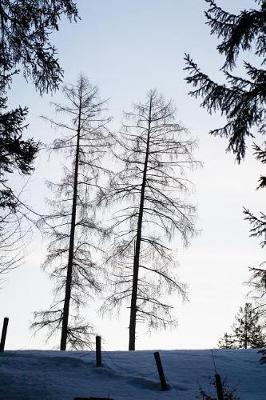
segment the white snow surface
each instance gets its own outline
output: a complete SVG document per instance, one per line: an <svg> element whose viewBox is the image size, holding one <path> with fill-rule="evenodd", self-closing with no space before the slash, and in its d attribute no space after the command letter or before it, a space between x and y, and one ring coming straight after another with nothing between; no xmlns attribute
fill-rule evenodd
<svg viewBox="0 0 266 400"><path fill-rule="evenodd" d="M77 352L39 351L6 351L0 354L0 400L72 400L76 397L104 397L116 400L128 399L149 400L187 400L198 399L200 386L210 394L214 396L212 382L215 372L213 358L218 372L222 378L226 378L229 388L235 389L240 400L266 400L266 381L265 376L266 366L259 363L260 355L256 350L213 350L213 356L210 350L167 350L160 351L161 358L167 382L171 389L162 392L154 358L153 351L137 351L133 352L115 351L102 352L103 366L97 369L95 365L95 352Z"/></svg>

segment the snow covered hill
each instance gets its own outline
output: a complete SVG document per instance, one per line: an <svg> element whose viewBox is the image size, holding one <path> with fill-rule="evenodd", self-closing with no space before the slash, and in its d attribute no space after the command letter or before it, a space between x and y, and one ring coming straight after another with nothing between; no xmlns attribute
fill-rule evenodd
<svg viewBox="0 0 266 400"><path fill-rule="evenodd" d="M170 391L161 391L156 367L152 351L120 352L103 352L103 367L95 368L95 352L23 351L6 351L0 354L0 400L72 400L76 397L109 397L114 400L130 399L139 400L195 400L199 394L199 386L211 393L213 389L210 383L214 376L214 365L211 350L177 350L177 351L160 351L166 378L170 386ZM217 370L223 378L227 378L228 385L235 390L241 400L266 400L266 365L260 365L259 361L260 355L254 350L213 350L214 358Z"/></svg>

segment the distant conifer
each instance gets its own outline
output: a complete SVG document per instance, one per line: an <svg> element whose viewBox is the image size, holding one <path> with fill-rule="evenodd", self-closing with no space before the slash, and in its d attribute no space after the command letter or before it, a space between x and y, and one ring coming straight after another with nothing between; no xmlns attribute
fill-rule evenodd
<svg viewBox="0 0 266 400"><path fill-rule="evenodd" d="M251 348L263 348L266 344L266 337L264 333L264 326L260 324L260 318L258 312L252 307L251 303L246 303L244 307L240 307L239 311L235 318L235 322L232 328L232 333L228 335L227 332L219 342L218 345L221 348L225 348L229 349L235 348L239 349L244 348L244 349Z"/></svg>
<svg viewBox="0 0 266 400"><path fill-rule="evenodd" d="M223 337L219 340L218 345L219 348L224 349L234 349L235 347L235 339L233 335L231 334L225 333Z"/></svg>

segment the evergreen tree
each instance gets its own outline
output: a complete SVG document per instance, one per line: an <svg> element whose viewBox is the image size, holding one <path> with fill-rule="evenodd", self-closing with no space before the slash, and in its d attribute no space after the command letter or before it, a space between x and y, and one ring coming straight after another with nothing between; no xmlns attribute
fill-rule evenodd
<svg viewBox="0 0 266 400"><path fill-rule="evenodd" d="M252 290L253 297L255 298L256 302L257 305L258 303L258 309L260 313L264 318L265 316L265 305L264 303L266 295L266 275L265 262L258 267L260 268L251 268L252 271L252 275L250 279L249 284L251 286Z"/></svg>
<svg viewBox="0 0 266 400"><path fill-rule="evenodd" d="M263 262L257 267L251 267L251 276L249 282L259 310L262 315L266 316L265 300L266 294L266 275L265 262ZM263 211L256 215L249 210L245 208L244 211L245 219L248 220L251 225L250 234L251 237L257 237L261 239L260 245L263 249L266 244L266 215ZM266 153L265 149L255 145L253 146L255 153L256 159L262 163L262 164L266 164ZM257 189L265 188L266 184L266 176L260 176Z"/></svg>
<svg viewBox="0 0 266 400"><path fill-rule="evenodd" d="M95 213L94 201L98 190L100 190L100 174L108 171L102 166L102 159L110 144L110 137L106 126L110 119L103 116L104 102L99 99L97 88L91 85L85 77L81 76L76 85L67 86L62 90L68 102L64 105L55 105L56 111L64 114L63 123L48 119L52 124L65 132L63 137L55 140L52 147L55 151L63 151L72 163L65 166L63 178L59 184L49 183L49 187L55 192L55 199L49 202L52 209L50 214L43 218L40 222L50 239L47 256L44 267L49 270L51 279L56 281L56 297L49 310L35 313L35 321L32 326L36 328L49 328L50 335L61 331L60 350L66 350L67 344L74 348L82 348L90 345L90 337L92 333L92 325L84 322L80 314L80 307L85 304L86 299L92 298L93 294L101 290L101 282L99 277L100 269L98 261L100 252L99 241L106 233L97 220Z"/></svg>
<svg viewBox="0 0 266 400"><path fill-rule="evenodd" d="M11 174L17 173L21 175L29 175L33 170L33 163L39 148L38 140L24 138L24 133L27 126L26 119L28 112L28 108L19 106L13 109L8 110L8 98L7 94L11 87L13 77L21 72L27 81L32 80L37 90L41 93L55 91L62 81L63 71L58 62L56 55L56 50L50 41L50 35L58 28L60 19L64 14L70 19L77 19L77 9L75 3L71 0L1 0L0 7L0 134L0 270L5 271L14 267L15 263L11 242L18 241L21 217L26 215L27 211L23 206L18 194L11 184L10 179ZM13 238L7 244L6 240L10 235L14 231Z"/></svg>
<svg viewBox="0 0 266 400"><path fill-rule="evenodd" d="M265 67L266 37L265 32L266 4L265 0L254 0L257 5L254 9L242 10L238 15L227 12L217 5L214 0L204 0L209 4L209 8L205 14L207 22L211 29L211 34L216 34L221 41L217 47L218 52L225 57L225 61L221 69L225 78L225 83L216 83L206 73L202 72L198 66L188 54L185 56L186 64L185 70L189 71L189 75L186 79L195 89L189 92L191 96L203 98L201 106L207 109L210 113L219 111L227 120L224 127L212 130L211 134L224 137L229 140L227 150L232 151L236 156L238 163L245 157L247 139L253 138L256 133L265 134L265 125L266 74ZM251 223L251 236L265 236L265 213L261 212L258 217L248 210L244 209L245 218ZM233 74L232 70L237 68L237 58L246 51L254 51L254 64L244 61L244 67L245 73L241 76ZM265 268L251 268L252 272L251 282L255 282L253 286L258 288L258 284L265 282ZM260 146L254 144L255 156L261 163L266 163L266 147L265 142ZM263 175L259 181L259 188L265 187L266 179ZM264 285L258 291L264 290Z"/></svg>
<svg viewBox="0 0 266 400"><path fill-rule="evenodd" d="M56 57L56 50L50 42L50 36L53 31L58 29L58 24L61 16L66 14L69 19L77 18L77 10L75 4L72 0L41 0L33 2L32 0L2 0L0 6L0 39L1 43L0 50L0 186L1 199L0 207L14 207L17 203L16 198L13 194L12 189L6 186L7 179L5 175L13 173L16 168L21 174L29 174L33 168L32 164L38 149L38 143L30 139L23 139L22 135L25 128L25 118L29 109L20 107L13 110L7 111L7 92L12 82L12 78L22 70L22 74L27 80L31 79L39 93L56 91L62 80L63 72Z"/></svg>
<svg viewBox="0 0 266 400"><path fill-rule="evenodd" d="M225 333L223 337L219 340L218 345L219 348L224 349L232 349L236 348L235 344L235 340L233 335L231 334Z"/></svg>
<svg viewBox="0 0 266 400"><path fill-rule="evenodd" d="M1 216L7 209L7 213L11 211L15 212L19 204L18 200L10 186L8 184L8 175L17 171L23 175L27 175L31 173L33 169L33 165L32 164L38 149L38 144L31 139L24 140L22 137L23 132L25 128L25 121L27 110L20 107L15 110L0 114L0 206ZM0 108L2 111L6 109L6 98L0 98Z"/></svg>
<svg viewBox="0 0 266 400"><path fill-rule="evenodd" d="M231 343L231 348L245 349L250 348L261 348L265 346L266 342L266 335L264 334L265 326L260 325L260 318L257 310L252 307L251 303L246 303L244 307L240 307L239 311L235 318L236 320L232 328L232 333L233 334L229 335ZM226 343L224 342L225 336L219 343L219 348L227 348L223 346Z"/></svg>
<svg viewBox="0 0 266 400"><path fill-rule="evenodd" d="M148 93L146 102L135 105L132 111L126 114L125 122L121 133L116 135L117 147L115 154L121 165L120 170L112 177L109 188L101 197L102 204L113 204L114 221L112 227L114 234L114 241L107 260L113 267L114 271L110 279L114 291L106 300L104 309L111 309L125 303L129 304L130 313L129 332L129 350L135 350L136 328L137 322L147 322L150 328L165 327L174 322L171 312L172 306L161 300L161 296L175 291L185 297L185 286L179 283L172 271L175 264L174 256L170 244L174 234L179 233L184 243L188 244L190 238L195 232L194 222L195 208L186 202L181 194L189 191L191 184L184 175L185 171L197 164L193 159L192 152L195 144L187 134L186 130L175 121L175 111L170 101L165 101L154 89Z"/></svg>
<svg viewBox="0 0 266 400"><path fill-rule="evenodd" d="M191 96L204 98L201 105L210 112L220 111L227 119L226 125L210 132L211 134L222 136L228 139L228 150L233 151L239 162L245 157L246 139L254 136L253 128L257 128L260 133L265 133L265 123L266 73L263 68L266 49L265 29L266 3L261 0L254 0L261 6L257 9L243 10L237 16L223 10L212 0L205 0L210 6L206 14L207 23L211 28L211 34L215 34L222 39L217 48L220 54L225 55L225 61L222 67L227 84L216 84L207 74L203 73L197 65L189 55L185 55L186 65L185 69L190 73L186 81L197 89L190 91ZM249 50L253 48L261 68L244 61L244 66L247 77L234 76L231 72L236 66L237 59L241 51Z"/></svg>
<svg viewBox="0 0 266 400"><path fill-rule="evenodd" d="M236 321L233 326L233 334L236 338L238 346L238 348L260 348L264 346L266 342L266 338L263 332L264 327L259 324L259 316L257 312L252 307L251 303L246 303L244 307L240 307L239 312L236 317Z"/></svg>

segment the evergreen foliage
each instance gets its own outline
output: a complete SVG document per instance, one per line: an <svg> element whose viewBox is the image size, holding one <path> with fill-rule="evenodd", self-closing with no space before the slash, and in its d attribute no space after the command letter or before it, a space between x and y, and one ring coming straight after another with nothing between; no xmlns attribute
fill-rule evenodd
<svg viewBox="0 0 266 400"><path fill-rule="evenodd" d="M6 209L10 211L15 211L18 205L18 201L12 189L8 185L8 180L7 175L13 173L16 169L22 174L29 174L33 171L33 166L32 164L39 146L31 139L23 140L22 135L25 128L25 118L28 110L20 107L12 111L0 115L0 183L1 187L0 192L0 204L1 216ZM1 110L6 109L6 98L2 98L0 106Z"/></svg>
<svg viewBox="0 0 266 400"><path fill-rule="evenodd" d="M22 217L26 215L26 211L16 191L10 183L10 175L16 173L23 175L29 175L33 170L33 163L39 148L39 142L31 138L24 138L24 133L27 126L26 119L28 112L28 108L19 106L13 109L8 109L8 91L11 87L13 77L21 72L27 81L32 80L37 90L41 93L55 91L62 81L63 71L58 62L56 54L56 50L50 41L50 37L54 30L58 30L60 18L65 15L71 20L77 18L77 9L75 3L71 0L1 0L0 5L0 132L0 253L0 271L6 271L14 266L18 260L12 253L12 244L19 239ZM14 236L9 236L12 231Z"/></svg>
<svg viewBox="0 0 266 400"><path fill-rule="evenodd" d="M265 21L266 13L266 3L262 1L256 1L260 5L259 9L245 10L236 15L227 12L218 7L213 0L204 0L210 5L206 14L207 23L211 28L211 34L216 34L221 41L217 48L220 54L225 55L225 61L222 69L227 84L219 84L215 82L206 74L202 72L198 66L188 54L185 56L186 64L185 70L189 72L186 81L197 89L189 92L191 96L203 98L201 106L206 108L210 113L218 111L227 118L227 122L224 127L212 130L211 134L226 137L228 141L228 150L234 152L239 163L244 157L246 149L246 139L254 136L253 128L257 128L260 133L265 133L266 72L263 68L266 49ZM246 77L235 76L231 72L236 66L236 61L241 51L245 51L253 48L260 64L260 68L244 61Z"/></svg>
<svg viewBox="0 0 266 400"><path fill-rule="evenodd" d="M50 41L50 37L53 32L59 29L59 20L64 14L70 19L77 19L77 9L74 1L70 0L2 0L0 5L1 17L1 50L0 54L1 74L1 81L7 84L13 75L18 73L21 68L24 77L33 81L37 90L41 93L53 91L57 88L62 79L63 71L58 62L55 48Z"/></svg>
<svg viewBox="0 0 266 400"><path fill-rule="evenodd" d="M265 262L262 262L259 266L250 268L251 272L251 276L249 282L252 289L251 291L257 305L258 311L265 321L266 313L265 303L266 293L266 275ZM257 237L261 239L260 246L264 248L266 241L266 216L264 212L260 212L259 215L256 215L249 210L244 208L245 219L248 220L251 225L250 234L251 237ZM266 155L265 144L263 148L259 146L254 144L254 153L257 160L263 164L265 164L266 160ZM260 176L258 183L257 189L265 188L266 182L266 176ZM264 355L261 360L262 362L266 362L266 358L265 356L266 352L264 349L263 353Z"/></svg>
<svg viewBox="0 0 266 400"><path fill-rule="evenodd" d="M11 87L12 77L22 71L23 76L28 80L32 80L37 90L42 93L56 90L62 80L63 72L56 57L56 50L50 42L50 36L53 31L58 29L58 23L61 16L65 14L69 19L77 18L77 10L75 4L72 0L40 0L36 1L28 0L2 0L0 6L1 41L0 52L0 174L1 207L13 207L17 204L16 199L11 188L6 187L7 179L4 175L12 173L17 170L22 174L28 174L32 171L34 159L38 150L38 143L31 139L23 140L22 135L25 128L25 119L28 112L27 108L18 107L12 110L7 111L7 90Z"/></svg>
<svg viewBox="0 0 266 400"><path fill-rule="evenodd" d="M105 102L100 100L97 87L91 85L85 77L81 76L76 84L64 87L63 93L68 103L64 105L54 104L55 110L64 115L63 122L48 119L52 124L63 132L62 138L56 138L51 147L54 151L62 151L70 162L65 165L63 177L59 183L49 182L48 186L55 194L55 199L48 201L52 212L40 220L40 224L50 240L44 268L49 271L50 278L55 281L55 299L49 310L35 313L35 321L32 326L36 328L48 328L50 336L61 331L60 350L66 350L67 345L76 349L91 346L92 325L85 322L80 315L80 308L93 298L93 294L101 291L99 259L101 254L101 248L98 241L106 235L105 229L98 222L95 213L95 199L97 192L101 189L99 180L100 174L109 172L102 166L102 160L111 143L107 124L110 119L103 116Z"/></svg>
<svg viewBox="0 0 266 400"><path fill-rule="evenodd" d="M218 52L226 58L221 70L224 74L225 82L220 84L213 81L207 74L203 73L188 53L185 57L186 63L185 69L190 73L185 80L195 88L189 94L197 98L202 98L201 106L207 109L210 113L219 111L225 117L227 121L224 127L212 130L211 134L224 137L229 140L227 149L235 154L238 162L244 159L246 151L247 139L255 137L256 133L264 135L265 131L266 72L264 67L265 63L266 43L266 31L265 27L266 13L266 0L254 0L255 9L243 10L237 15L225 11L212 0L205 0L210 7L205 14L207 22L211 29L211 34L217 35L220 42L217 48ZM266 220L265 213L261 212L258 217L247 209L244 209L245 218L251 223L251 236L262 237L262 247L265 243L265 224ZM252 272L251 283L259 292L265 294L265 270L262 263L260 268L251 268ZM236 69L238 57L246 51L254 51L254 64L244 61L244 72L242 77L231 72ZM265 143L261 146L254 144L255 157L264 164L266 160L266 150ZM258 188L264 188L266 184L266 176L260 176ZM266 312L263 300L261 306L263 312Z"/></svg>
<svg viewBox="0 0 266 400"><path fill-rule="evenodd" d="M234 338L233 334L229 334L226 332L223 337L219 340L218 345L219 348L224 349L232 349L236 348L235 342L235 338Z"/></svg>
<svg viewBox="0 0 266 400"><path fill-rule="evenodd" d="M265 213L261 212L259 216L256 216L247 209L244 209L245 220L246 218L252 226L252 227L250 231L250 236L255 237L261 237L262 239L261 244L260 242L261 247L264 247L266 243L266 217ZM257 160L264 164L266 163L266 150L258 145L254 144L253 146L254 152L254 154ZM257 189L264 188L266 185L266 177L264 176L260 176L258 183Z"/></svg>
<svg viewBox="0 0 266 400"><path fill-rule="evenodd" d="M260 324L260 316L256 309L252 307L251 303L246 303L244 307L240 307L239 311L235 318L235 322L232 327L232 333L229 335L226 333L223 338L219 341L218 346L221 348L233 348L238 349L245 348L243 349L252 348L263 348L266 344L266 335L264 334L265 326Z"/></svg>

